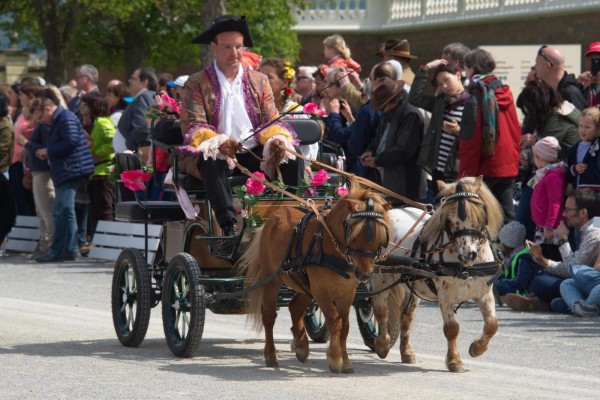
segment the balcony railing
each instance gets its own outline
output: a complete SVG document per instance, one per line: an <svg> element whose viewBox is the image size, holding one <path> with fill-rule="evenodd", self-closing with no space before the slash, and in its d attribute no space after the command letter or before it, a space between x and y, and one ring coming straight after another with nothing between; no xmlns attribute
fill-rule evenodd
<svg viewBox="0 0 600 400"><path fill-rule="evenodd" d="M596 0L312 0L308 8L298 12L296 17L298 24L293 28L300 33L321 32L381 31L390 30L405 30L436 25L452 25L467 21L500 20L510 18L534 17L560 13L574 13L600 10L600 2Z"/></svg>

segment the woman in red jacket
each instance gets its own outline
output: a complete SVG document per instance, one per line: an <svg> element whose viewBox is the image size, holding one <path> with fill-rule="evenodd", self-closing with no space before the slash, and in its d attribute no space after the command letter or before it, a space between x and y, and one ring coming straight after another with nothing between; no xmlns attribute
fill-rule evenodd
<svg viewBox="0 0 600 400"><path fill-rule="evenodd" d="M465 56L465 70L470 82L467 90L471 96L465 103L461 124L459 147L459 172L458 177L483 175L486 183L503 207L505 222L513 219L513 189L519 166L519 144L521 129L517 116L512 94L509 87L505 85L493 74L495 63L490 53L481 49L474 49Z"/></svg>

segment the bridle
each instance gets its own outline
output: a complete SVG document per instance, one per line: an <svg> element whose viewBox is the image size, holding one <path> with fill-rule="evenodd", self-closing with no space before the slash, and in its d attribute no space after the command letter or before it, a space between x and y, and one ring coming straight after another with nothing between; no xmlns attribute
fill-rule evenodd
<svg viewBox="0 0 600 400"><path fill-rule="evenodd" d="M354 267L354 263L352 260L351 255L367 256L368 257L377 258L382 254L382 249L387 246L389 239L389 233L388 229L385 230L386 234L385 240L380 243L377 250L357 249L350 248L349 237L351 233L351 229L354 224L350 222L357 219L366 219L364 233L365 238L368 243L373 241L375 233L375 223L385 223L384 214L379 212L374 211L374 203L373 199L370 195L366 200L366 210L364 211L349 213L346 217L343 223L344 229L344 240L346 247L342 252L345 256L346 260L351 267Z"/></svg>
<svg viewBox="0 0 600 400"><path fill-rule="evenodd" d="M462 182L459 181L456 185L455 193L440 199L438 209L444 208L442 207L453 202L457 202L457 210L459 219L464 222L467 218L466 207L466 201L483 206L486 219L481 229L460 229L453 232L450 224L446 224L444 231L447 235L449 240L448 244L452 244L456 245L456 240L463 236L473 236L479 239L478 249L484 244L487 239L488 235L486 228L487 224L487 207L478 194L474 192L463 191L463 187Z"/></svg>

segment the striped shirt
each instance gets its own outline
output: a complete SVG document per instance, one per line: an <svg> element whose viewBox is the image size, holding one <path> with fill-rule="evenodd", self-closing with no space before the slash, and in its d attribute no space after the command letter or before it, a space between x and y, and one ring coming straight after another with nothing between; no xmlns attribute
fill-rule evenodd
<svg viewBox="0 0 600 400"><path fill-rule="evenodd" d="M454 143L457 138L458 137L454 135L449 133L444 130L442 125L441 139L440 144L438 156L436 169L439 171L444 172L450 153L450 151ZM446 110L443 117L443 121L449 122L456 121L460 125L461 120L464 107L464 104L450 110Z"/></svg>

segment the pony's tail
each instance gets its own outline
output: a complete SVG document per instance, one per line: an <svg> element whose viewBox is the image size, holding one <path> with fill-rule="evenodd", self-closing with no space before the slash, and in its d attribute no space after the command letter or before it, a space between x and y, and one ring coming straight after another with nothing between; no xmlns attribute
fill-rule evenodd
<svg viewBox="0 0 600 400"><path fill-rule="evenodd" d="M261 236L264 225L258 228L255 232L248 247L239 260L237 264L237 275L246 275L245 283L245 287L249 287L266 278L267 272L262 268L260 262L260 250ZM251 320L254 328L258 333L263 327L262 323L261 312L263 301L263 288L262 287L251 291L246 295L245 301L246 309L248 313L248 319Z"/></svg>

